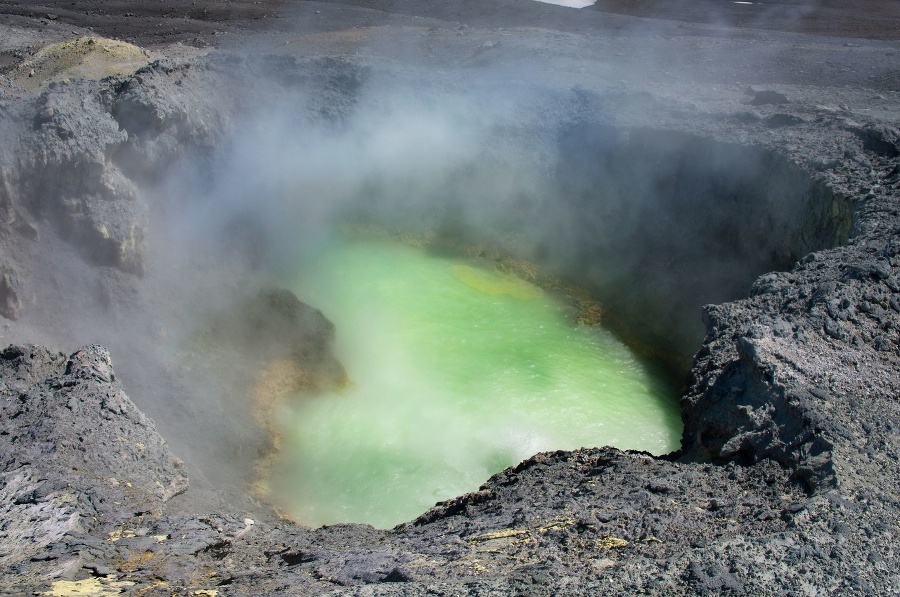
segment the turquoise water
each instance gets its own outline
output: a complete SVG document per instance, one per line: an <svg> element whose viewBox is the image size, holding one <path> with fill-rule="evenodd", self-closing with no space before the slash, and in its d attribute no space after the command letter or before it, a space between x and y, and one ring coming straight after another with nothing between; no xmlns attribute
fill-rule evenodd
<svg viewBox="0 0 900 597"><path fill-rule="evenodd" d="M282 419L284 445L271 484L277 501L299 521L311 525L361 521L384 529L414 518L437 502L475 489L491 475L540 451L607 445L662 454L678 448L682 427L677 399L672 388L646 370L621 342L604 330L576 325L569 308L541 289L461 259L432 256L422 250L386 241L333 241L303 263L295 289L301 299L320 308L337 327L337 353L352 383L338 393L296 400Z"/></svg>

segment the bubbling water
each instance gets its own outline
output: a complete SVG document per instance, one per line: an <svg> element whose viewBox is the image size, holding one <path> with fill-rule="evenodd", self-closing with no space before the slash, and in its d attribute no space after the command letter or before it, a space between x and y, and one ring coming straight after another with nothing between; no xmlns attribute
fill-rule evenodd
<svg viewBox="0 0 900 597"><path fill-rule="evenodd" d="M491 475L540 451L607 445L662 454L678 448L682 427L675 389L641 363L619 340L605 330L575 324L571 306L527 282L460 258L432 255L421 249L386 241L334 239L301 266L295 289L301 299L320 308L337 326L337 353L352 383L340 392L295 400L282 418L283 452L270 481L275 497L298 521L313 525L360 521L384 528L409 520L437 502L475 489Z"/></svg>

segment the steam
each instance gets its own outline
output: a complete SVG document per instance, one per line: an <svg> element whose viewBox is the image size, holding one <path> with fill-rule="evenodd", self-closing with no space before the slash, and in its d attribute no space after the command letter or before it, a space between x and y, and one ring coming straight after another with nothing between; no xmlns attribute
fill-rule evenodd
<svg viewBox="0 0 900 597"><path fill-rule="evenodd" d="M172 137L180 158L166 171L141 183L141 195L150 207L146 277L141 281L115 270L90 268L65 249L54 253L46 285L66 295L67 312L49 314L29 340L67 346L96 341L110 346L118 373L135 402L156 421L179 455L186 459L193 482L214 503L219 487L243 487L256 460L271 447L253 426L248 397L257 378L258 355L248 354L240 339L216 336L216 317L240 317L243 301L264 288L286 286L341 222L371 222L419 234L436 233L533 261L591 290L604 302L606 321L633 346L667 364L678 380L702 338L701 305L745 296L757 274L788 267L805 252L841 242L846 222L828 220L827 214L847 214L839 200L783 160L764 151L698 139L689 135L615 125L619 111L634 121L648 122L661 107L656 99L631 91L672 79L667 54L688 44L664 39L675 25L631 20L621 30L593 40L569 33L531 31L524 42L515 35L442 27L354 32L367 43L320 38L308 43L336 43L345 59L271 58L268 47L203 62L219 79L201 70L185 83L202 85L184 98L186 112L203 105L224 124L199 131L210 139ZM750 82L747 65L785 59L776 48L747 49L744 55L724 52L721 39L699 38L689 58L696 78ZM683 107L689 79L673 87L674 103ZM127 173L141 169L118 154L110 158ZM314 15L304 14L297 30L314 28ZM128 133L137 140L156 131L133 129ZM578 18L599 19L591 10ZM544 14L523 6L523 14ZM397 30L407 37L395 45Z"/></svg>
<svg viewBox="0 0 900 597"><path fill-rule="evenodd" d="M220 346L230 339L210 337L201 324L216 313L228 312L261 288L286 286L326 242L334 226L343 222L370 222L419 234L432 233L496 249L531 261L591 289L605 305L607 321L628 341L681 375L702 337L700 305L743 296L755 275L790 264L805 247L806 202L816 191L804 177L772 160L765 152L700 141L685 134L618 129L603 122L604 101L597 95L479 74L455 89L388 71L364 70L348 61L330 73L336 86L351 72L361 81L340 91L341 107L322 111L320 90L303 86L273 88L272 97L237 115L236 124L219 152L181 165L155 191L148 281L160 295L148 313L167 333L163 344L126 348L124 375L145 397L162 371L157 367L131 368L130 363L173 363L183 369L173 377L184 396L173 409L171 395L150 398L149 414L174 431L173 440L216 485L222 476L246 474L266 446L244 428L253 425L247 398L257 375L252 355L241 354L240 338L230 350ZM211 446L199 445L193 435L199 425L213 426L216 436ZM323 68L319 62L293 68ZM173 312L157 314L160 304ZM222 470L235 465L242 474ZM340 329L345 338L356 331Z"/></svg>
<svg viewBox="0 0 900 597"><path fill-rule="evenodd" d="M285 428L285 449L272 485L283 489L274 495L287 511L302 512L301 521L331 523L352 520L388 527L416 516L436 501L476 489L484 478L539 451L610 444L663 454L678 445L681 422L672 392L641 368L623 346L605 333L575 327L572 321L560 316L559 305L532 286L526 293L521 282L513 287L502 277L485 270L475 285L458 277L459 260L434 256L392 243L339 239L298 279L298 294L323 307L339 328L337 351L353 383L335 394L296 400Z"/></svg>
<svg viewBox="0 0 900 597"><path fill-rule="evenodd" d="M216 500L219 486L244 487L252 477L254 464L269 448L264 433L256 428L249 398L259 377L259 356L248 353L241 339L217 336L215 320L242 316L242 302L264 287L290 287L304 261L314 257L337 223L371 221L411 231L435 230L451 221L455 230L464 222L478 222L478 214L502 214L504 204L522 196L530 176L515 180L507 168L490 168L506 150L496 138L497 123L512 117L508 102L498 102L488 111L478 105L483 97L419 95L372 78L353 94L354 106L336 118L322 116L309 89L298 87L241 115L219 153L181 162L155 189L146 189L153 212L144 292L153 296L128 314L126 329L94 331L118 356L118 371L137 401L159 424L178 454L185 458L196 490L190 500ZM341 329L344 339L359 331Z"/></svg>
<svg viewBox="0 0 900 597"><path fill-rule="evenodd" d="M289 96L283 104L241 116L242 124L236 129L227 151L217 157L202 181L212 181L203 188L184 175L169 180L156 201L164 204L157 227L166 236L169 258L208 254L227 255L275 283L283 275L339 221L375 221L391 226L423 231L449 226L461 234L471 227L482 225L487 235L499 224L504 231L515 227L500 222L522 217L509 208L514 204L526 212L535 210L552 165L542 161L546 147L539 146L528 152L514 146L517 141L534 142L509 126L517 119L516 108L507 102L491 105L488 94L444 96L416 95L402 89L387 90L374 80L360 92L354 109L339 121L296 119L296 107L306 101L302 94Z"/></svg>

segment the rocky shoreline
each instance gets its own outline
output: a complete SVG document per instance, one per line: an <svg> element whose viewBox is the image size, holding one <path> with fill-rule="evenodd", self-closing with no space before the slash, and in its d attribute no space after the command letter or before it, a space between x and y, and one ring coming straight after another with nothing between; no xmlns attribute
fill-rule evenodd
<svg viewBox="0 0 900 597"><path fill-rule="evenodd" d="M0 366L0 595L41 594L233 595L298 594L398 595L769 594L897 594L900 358L900 116L893 45L765 33L770 61L736 74L732 57L702 68L673 51L733 56L754 50L755 38L700 25L659 25L618 17L611 22L633 26L630 36L614 39L557 29L472 27L399 10L361 27L373 14L359 7L327 34L259 33L282 43L261 50L153 48L160 56L133 73L52 81L30 93L6 76L2 96L0 313L5 319ZM680 452L662 457L603 448L541 454L492 477L477 492L454 498L389 531L351 524L312 529L281 520L247 490L247 475L225 471L222 460L249 468L271 448L265 429L253 428L247 401L263 363L286 356L341 377L328 351L331 330L321 314L282 294L285 318L268 326L288 334L269 350L252 332L263 327L250 297L275 282L269 241L280 228L239 211L213 231L228 230L226 242L206 244L159 226L172 213L188 222L216 221L216 210L172 191L173 171L199 191L238 185L245 173L220 183L211 178L254 160L216 165L238 142L246 114L270 113L332 132L350 127L374 81L392 94L376 96L376 112L402 96L439 106L472 95L499 101L483 156L522 166L515 176L574 179L576 169L541 165L548 152L566 148L559 131L590 127L615 131L613 149L653 158L652 173L719 177L714 188L743 203L733 210L702 201L678 226L700 243L710 221L724 237L717 248L742 244L770 253L728 283L753 285L703 308L705 336L692 362L682 402L685 429ZM650 149L677 140L676 148L698 147L683 164ZM638 54L648 43L660 46L633 77L636 62L609 56ZM721 169L692 171L695 156L721 157ZM687 261L702 279L710 264L684 260L649 264L659 270ZM640 329L623 308L622 325L652 340L657 328ZM246 190L251 205L272 208L252 193L286 189L262 185ZM232 350L208 328L246 339ZM755 162L752 178L729 178L741 163ZM824 59L844 75L809 74ZM739 207L748 203L767 209L758 223ZM22 39L5 30L4 51ZM35 345L78 347L71 355ZM780 196L801 199L778 210ZM734 218L715 221L719 207Z"/></svg>

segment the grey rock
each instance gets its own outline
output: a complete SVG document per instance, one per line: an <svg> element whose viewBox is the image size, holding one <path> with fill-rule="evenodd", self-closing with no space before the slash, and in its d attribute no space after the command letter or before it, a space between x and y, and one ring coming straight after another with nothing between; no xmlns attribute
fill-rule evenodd
<svg viewBox="0 0 900 597"><path fill-rule="evenodd" d="M0 315L8 319L18 319L22 306L22 299L21 295L23 291L20 277L12 267L7 265L4 265L0 267Z"/></svg>
<svg viewBox="0 0 900 597"><path fill-rule="evenodd" d="M755 106L761 105L778 104L784 104L788 103L788 97L781 93L771 90L760 90L756 91L752 91L753 97L751 104Z"/></svg>
<svg viewBox="0 0 900 597"><path fill-rule="evenodd" d="M791 97L761 87L751 90L759 112L703 83L713 101L626 81L616 73L614 91L582 56L562 66L588 66L584 87L572 91L568 69L554 69L563 83L518 81L505 99L524 99L489 136L488 153L522 158L533 143L541 159L516 164L518 178L533 171L572 185L559 199L593 206L604 174L627 171L627 185L598 214L586 209L559 227L585 255L575 269L586 276L610 254L635 293L608 301L631 332L678 355L673 370L688 374L682 402L685 431L680 452L660 457L603 448L543 453L492 477L477 491L442 502L412 522L385 531L354 523L313 530L281 520L260 505L252 531L244 533L247 501L232 502L237 479L216 500L202 502L154 424L121 389L122 377L167 432L181 423L235 431L213 407L193 413L171 370L190 362L142 317L114 319L154 290L130 279L165 267L151 242L146 190L165 179L166 172L195 157L201 170L221 156L247 107L261 98L290 106L296 121L347 130L368 85L383 77L392 89L416 90L436 106L453 99L456 87L477 86L460 66L453 75L375 55L318 59L218 51L206 57L157 61L131 76L58 85L39 96L4 99L2 220L17 272L28 272L28 292L57 288L39 296L59 307L80 297L63 282L35 280L30 254L63 238L84 263L71 277L94 276L112 327L138 325L131 341L153 345L164 366L130 355L116 376L109 351L92 344L70 355L19 343L0 352L0 591L47 591L49 579L107 574L121 561L116 577L148 591L162 581L173 594L215 589L235 594L489 595L874 593L897 585L896 561L898 337L897 149L894 107L887 102L870 114L848 113L863 102L855 72L842 75L840 93L794 69ZM318 311L281 292L260 292L242 268L229 271L244 294L221 310L222 337L235 333L250 347L241 363L250 369L270 355L292 351L336 377L339 365L327 351L334 331ZM545 65L534 57L548 48L545 33L508 28L502 44L478 55L483 60L506 60L519 49L529 73ZM231 255L264 265L270 236L248 225ZM820 54L883 70L889 88L894 64L879 65L874 53L858 61L818 38L808 66L821 66ZM714 39L711 28L689 42L739 49L740 40ZM235 454L257 444L209 431L199 439L220 435ZM791 51L798 38L772 36L772 51ZM716 55L732 82L736 52ZM624 223L602 236L597 227L613 215ZM209 506L203 515L177 505L179 498ZM779 83L762 65L754 70L766 86ZM507 70L499 63L489 79L501 87ZM844 105L849 121L817 104ZM26 238L16 226L23 221L40 233ZM672 322L690 321L672 343ZM565 211L541 210L542 225ZM146 366L151 383L133 382ZM562 32L552 46L575 43ZM665 42L683 49L682 34ZM419 10L403 1L390 10ZM705 331L696 322L704 302ZM79 312L71 308L51 324Z"/></svg>

